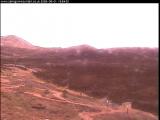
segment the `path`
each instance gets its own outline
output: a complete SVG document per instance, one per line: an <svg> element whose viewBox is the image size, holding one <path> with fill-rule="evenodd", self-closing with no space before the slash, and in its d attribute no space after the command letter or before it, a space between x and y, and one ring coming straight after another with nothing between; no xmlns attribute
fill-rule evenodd
<svg viewBox="0 0 160 120"><path fill-rule="evenodd" d="M92 112L83 112L79 113L79 116L84 120L93 120L93 117L104 114L108 113L121 112L123 111L119 110L114 110L110 108L110 109L106 107L102 106L99 105L99 106L92 105L88 104L78 103L80 102L75 102L68 100L63 97L62 98L62 93L57 91L51 90L49 91L52 92L55 97L59 99L54 99L53 97L53 99L45 97L44 97L40 94L32 92L25 92L23 93L27 94L43 99L53 101L67 103L77 105L88 107L99 110L100 111Z"/></svg>

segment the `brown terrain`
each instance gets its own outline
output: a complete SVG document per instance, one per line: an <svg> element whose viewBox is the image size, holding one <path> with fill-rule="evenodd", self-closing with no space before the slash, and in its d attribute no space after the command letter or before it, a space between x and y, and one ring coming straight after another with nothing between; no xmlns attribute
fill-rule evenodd
<svg viewBox="0 0 160 120"><path fill-rule="evenodd" d="M5 36L1 37L1 119L4 120L158 120L158 48L123 48L101 49L97 49L87 45L74 46L69 48L45 48L34 46L20 38L12 35L10 36ZM127 109L121 105L125 102L132 102L132 108ZM107 96L112 101L110 105L106 105L105 98Z"/></svg>

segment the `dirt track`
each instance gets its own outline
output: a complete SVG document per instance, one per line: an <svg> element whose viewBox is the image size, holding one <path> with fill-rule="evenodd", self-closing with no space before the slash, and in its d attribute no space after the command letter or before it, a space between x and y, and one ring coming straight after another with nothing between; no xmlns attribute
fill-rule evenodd
<svg viewBox="0 0 160 120"><path fill-rule="evenodd" d="M88 104L79 103L71 101L68 100L61 96L61 93L57 91L52 90L52 92L55 94L53 95L59 99L61 100L53 99L44 97L41 95L37 93L28 92L24 92L27 94L43 99L53 101L67 103L77 105L85 106L96 109L100 110L100 112L83 112L79 113L79 116L84 120L93 120L93 117L96 116L103 114L117 112L123 112L120 110L114 110L110 108L110 109L105 108L107 107L99 106L95 106Z"/></svg>

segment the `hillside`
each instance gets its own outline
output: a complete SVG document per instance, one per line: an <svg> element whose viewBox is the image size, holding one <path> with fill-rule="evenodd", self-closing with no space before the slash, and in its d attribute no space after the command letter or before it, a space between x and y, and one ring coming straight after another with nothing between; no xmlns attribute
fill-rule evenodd
<svg viewBox="0 0 160 120"><path fill-rule="evenodd" d="M53 110L55 114L60 113L58 118L56 119L61 120L78 120L82 119L87 120L92 120L92 116L96 120L106 120L107 118L110 120L126 120L130 119L143 120L153 120L158 118L149 116L151 112L151 116L158 115L158 52L158 48L119 48L101 49L97 49L87 45L74 46L69 48L48 48L36 47L36 49L31 45L16 37L14 43L21 43L23 47L8 43L1 43L1 66L2 74L1 78L6 78L1 80L1 82L6 81L2 86L2 94L1 96L4 100L4 104L2 101L2 107L9 104L14 108L6 109L1 113L8 114L4 117L9 116L8 111L18 111L17 106L19 105L14 100L21 100L25 103L28 103L33 100L41 108L40 102L47 106L47 110L43 108L38 112L32 109L30 104L28 107L24 108L20 105L22 108L24 113L30 116L34 114L38 115L37 120L38 120L44 117L40 111L45 111L46 115L51 117L48 119L52 120L56 116L50 116L50 110ZM133 107L131 115L127 116L121 108L116 108L118 111L114 111L111 106L108 111L113 111L115 112L107 112L106 108L100 108L105 105L101 101L107 96L114 103L118 105L128 101L131 102ZM64 108L64 106L59 104L46 96L41 97L40 89L48 89L56 92L52 97L61 101L60 103L74 104ZM64 88L68 91L72 91L72 93L76 93L79 95L72 94L67 92L67 97L58 96L63 93ZM52 108L48 107L55 105L64 109ZM34 92L33 88L38 89L38 95ZM40 80L42 84L33 81L35 80ZM85 104L83 107L74 103ZM10 98L14 101L15 105L10 102ZM12 77L12 72L16 72L14 77ZM12 88L15 88L15 92L12 92ZM19 88L19 83L23 85ZM27 70L21 70L20 68L24 69L27 68ZM55 112L54 109L60 110ZM13 80L13 84L9 82ZM85 96L81 96L82 92ZM35 98L34 100L28 96ZM72 108L75 104L76 108ZM94 107L98 104L98 108ZM25 79L29 82L24 82ZM70 115L71 112L75 115ZM92 101L94 105L90 104ZM60 114L64 112L67 114ZM11 35L9 40L12 39ZM14 117L18 116L18 113ZM32 117L27 119L33 119ZM65 117L65 115L70 117Z"/></svg>
<svg viewBox="0 0 160 120"><path fill-rule="evenodd" d="M83 93L74 91L64 87L60 87L50 83L46 82L42 79L37 78L33 74L34 69L25 68L16 66L10 64L2 67L1 80L1 120L39 120L77 120L107 120L105 119L114 120L134 120L132 119L141 120L158 120L157 117L149 113L134 109L129 109L128 114L126 109L117 104L115 107L110 106L106 106L104 102L100 99L94 98L87 95Z"/></svg>

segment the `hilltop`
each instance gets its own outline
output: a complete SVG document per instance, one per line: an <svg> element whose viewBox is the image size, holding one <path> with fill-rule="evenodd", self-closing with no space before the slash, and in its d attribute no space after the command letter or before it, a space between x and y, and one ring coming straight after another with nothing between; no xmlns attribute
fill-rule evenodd
<svg viewBox="0 0 160 120"><path fill-rule="evenodd" d="M37 47L35 46L23 39L17 36L13 35L9 35L7 36L1 36L1 46L12 47L19 48L34 49Z"/></svg>

